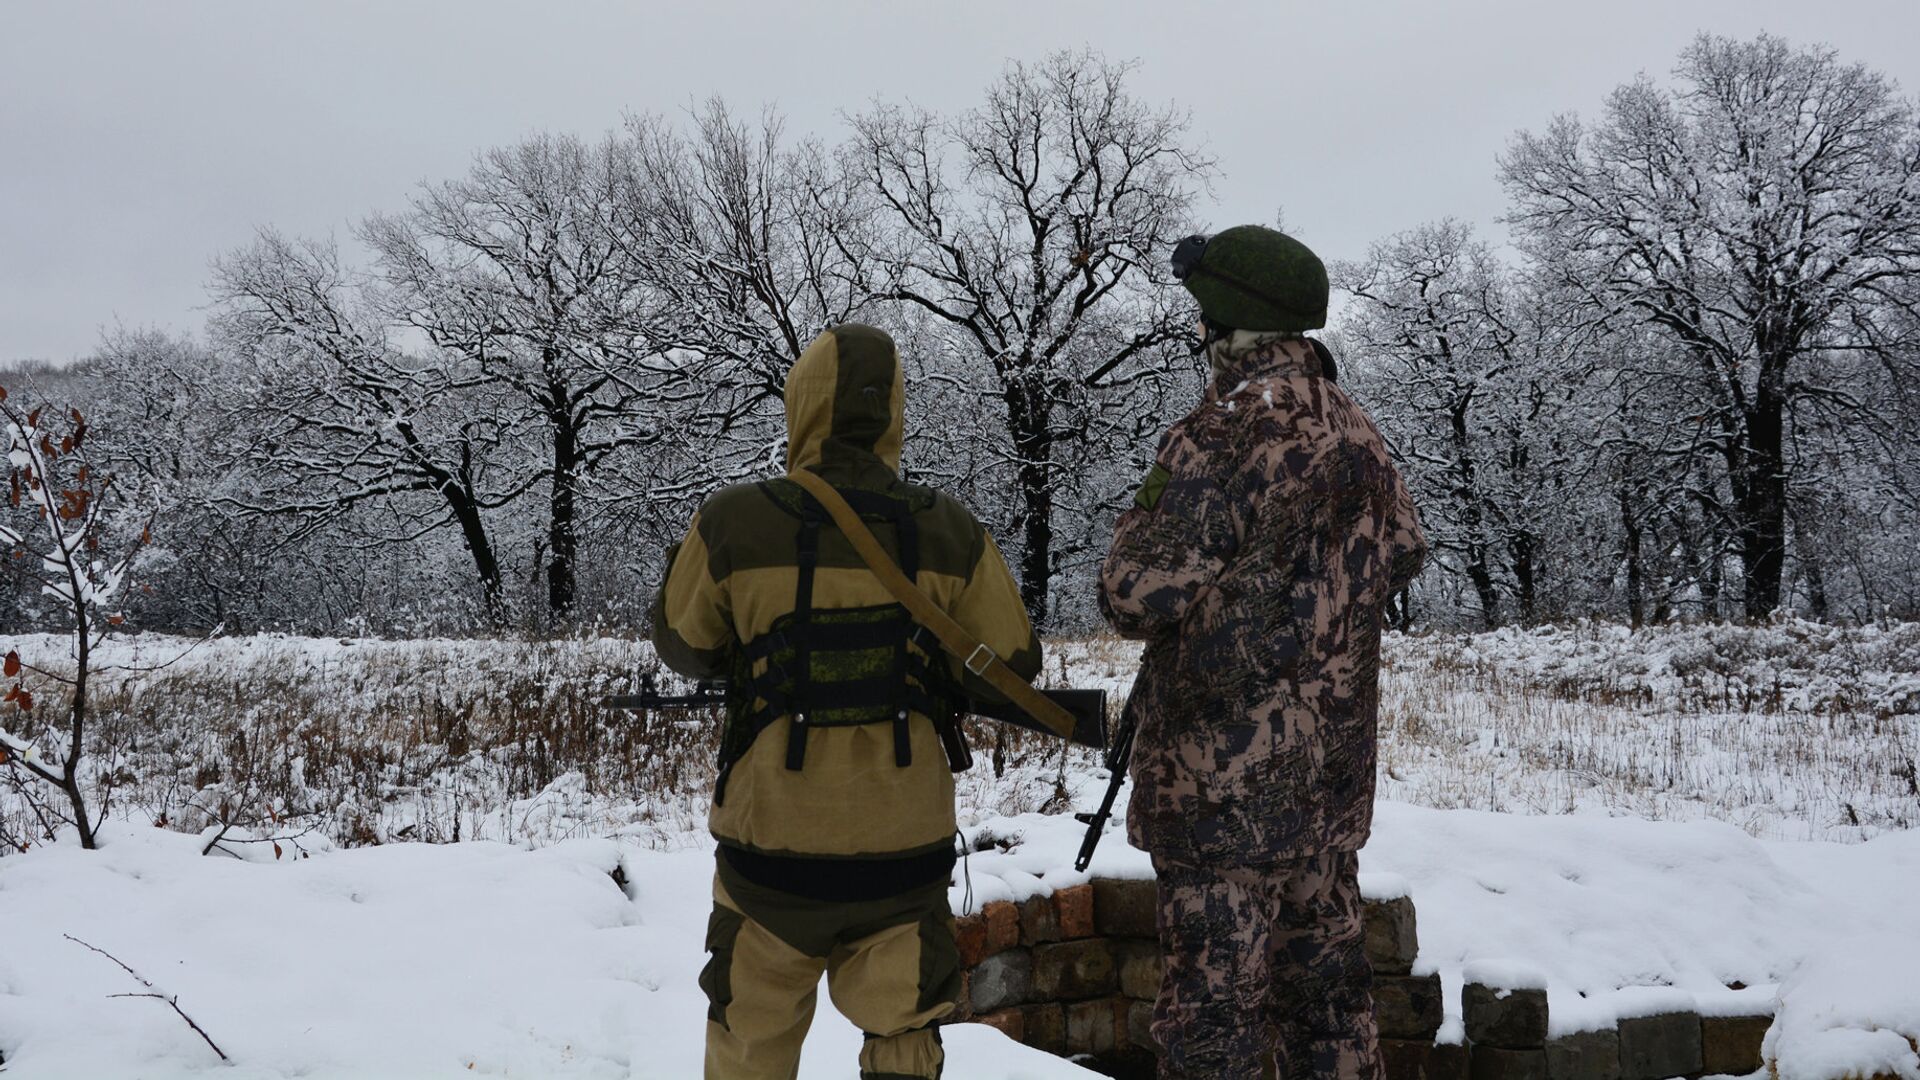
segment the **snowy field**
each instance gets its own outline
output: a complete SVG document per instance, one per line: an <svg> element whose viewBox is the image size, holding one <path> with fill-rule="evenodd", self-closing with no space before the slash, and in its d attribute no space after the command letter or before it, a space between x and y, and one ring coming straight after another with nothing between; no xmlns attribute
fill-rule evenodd
<svg viewBox="0 0 1920 1080"><path fill-rule="evenodd" d="M712 859L692 836L679 851L646 846L640 839L570 840L531 850L493 842L385 845L277 859L262 847L240 848L246 859L202 858L197 837L121 825L97 854L59 845L0 860L0 916L9 933L0 961L0 1044L9 1077L425 1078L471 1076L683 1079L698 1076L704 1003L696 989ZM1467 967L1529 972L1547 985L1557 1033L1678 1006L1746 1013L1786 1002L1776 1053L1785 1079L1920 1075L1907 1039L1920 1036L1920 937L1910 905L1920 874L1920 832L1891 833L1861 844L1756 840L1723 823L1655 823L1593 815L1537 817L1387 804L1363 861L1363 886L1375 896L1409 890L1420 910L1420 970L1440 972L1454 1000ZM1079 835L1070 818L1033 814L979 821L967 833L987 850L971 855L952 900L1014 899L1083 880L1066 868ZM967 1024L948 1030L949 1075L977 1080L1041 1080L1093 1075ZM860 1036L823 1003L800 1075L815 1080L848 1076ZM147 991L126 972L66 936L110 952L179 1004L234 1063L229 1066L162 1001L112 996ZM1145 874L1146 859L1110 834L1093 869L1108 876ZM1444 1035L1459 1038L1457 1014Z"/></svg>
<svg viewBox="0 0 1920 1080"><path fill-rule="evenodd" d="M0 793L7 842L30 850L0 859L0 1049L8 1077L697 1077L703 1007L696 987L712 857L700 827L712 742L702 718L609 715L594 704L651 663L644 645L610 639L568 643L350 641L255 637L201 644L146 638L117 643L108 662L157 670L112 675L103 690L99 783L113 787L115 823L98 854L43 842L19 789ZM1383 690L1383 805L1362 869L1369 892L1411 891L1420 912L1421 971L1438 971L1453 991L1471 966L1529 973L1548 985L1556 1030L1577 1030L1683 1001L1704 1010L1783 1006L1772 1049L1786 1080L1891 1075L1920 1080L1920 918L1920 789L1920 626L1845 631L1794 623L1762 629L1678 628L1635 635L1608 626L1390 639ZM996 777L992 733L982 729L961 793L963 830L976 851L955 878L955 908L1069 885L1078 827L1059 811L1092 806L1105 779L1092 759L1031 739L1011 739ZM1093 1075L969 1025L949 1032L950 1076L989 1080ZM1137 654L1121 642L1060 642L1048 679L1124 690ZM846 1076L860 1037L823 1004L801 1076ZM148 990L68 935L111 953L171 996L234 1061L230 1067L160 999L110 996ZM1101 846L1096 873L1145 875L1148 865L1114 830ZM20 643L30 662L58 663L57 639Z"/></svg>

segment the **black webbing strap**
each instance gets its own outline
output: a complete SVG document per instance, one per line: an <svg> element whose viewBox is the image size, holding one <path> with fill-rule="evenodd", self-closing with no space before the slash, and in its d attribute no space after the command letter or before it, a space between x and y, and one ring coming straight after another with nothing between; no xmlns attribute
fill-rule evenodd
<svg viewBox="0 0 1920 1080"><path fill-rule="evenodd" d="M923 689L910 689L908 693L912 708L929 717L934 725L952 772L957 773L966 771L972 767L973 758L963 730L950 702L942 699L936 688L940 685L932 666L942 654L937 636L924 625L916 624L907 641L920 650L910 654L910 671Z"/></svg>
<svg viewBox="0 0 1920 1080"><path fill-rule="evenodd" d="M815 622L808 629L810 647L822 651L853 651L893 646L900 638L900 622L905 620L882 620L851 622ZM795 640L790 630L777 630L762 635L742 646L742 655L750 661L757 661L794 645Z"/></svg>
<svg viewBox="0 0 1920 1080"><path fill-rule="evenodd" d="M803 769L807 737L808 711L812 704L807 699L810 686L810 659L809 626L819 542L820 522L810 515L802 521L798 539L798 570L792 639L795 653L793 687L793 698L787 704L791 719L786 768L795 772Z"/></svg>
<svg viewBox="0 0 1920 1080"><path fill-rule="evenodd" d="M909 663L908 635L900 635L895 640L895 692L893 732L896 766L905 768L911 764L911 750L910 713L907 699ZM904 503L894 503L890 508L895 531L896 546L900 568L909 581L917 581L919 546L916 526L912 514ZM924 686L925 675L923 671L920 678Z"/></svg>

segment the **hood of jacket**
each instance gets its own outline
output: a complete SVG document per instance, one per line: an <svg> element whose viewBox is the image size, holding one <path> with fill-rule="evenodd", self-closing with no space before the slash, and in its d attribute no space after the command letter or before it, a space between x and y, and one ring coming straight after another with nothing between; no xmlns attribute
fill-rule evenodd
<svg viewBox="0 0 1920 1080"><path fill-rule="evenodd" d="M894 341L883 331L863 324L846 323L820 334L804 351L788 375L784 395L788 434L787 471L805 468L841 482L870 485L896 480L903 438L904 416L903 372Z"/></svg>

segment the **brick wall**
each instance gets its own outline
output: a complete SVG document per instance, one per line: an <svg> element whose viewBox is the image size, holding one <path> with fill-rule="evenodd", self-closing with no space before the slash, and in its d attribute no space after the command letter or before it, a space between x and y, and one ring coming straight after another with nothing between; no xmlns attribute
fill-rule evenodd
<svg viewBox="0 0 1920 1080"><path fill-rule="evenodd" d="M1162 972L1154 924L1155 884L1150 880L1098 880L1018 903L990 902L979 912L958 920L958 939L966 975L959 1020L990 1024L1020 1042L1063 1056L1086 1055L1111 1076L1152 1076L1152 1043L1147 1028ZM1366 947L1375 969L1376 1008L1382 1033L1397 1060L1409 1058L1402 1046L1430 1047L1444 1017L1439 976L1413 976L1410 969L1418 950L1413 902L1405 898L1366 904Z"/></svg>
<svg viewBox="0 0 1920 1080"><path fill-rule="evenodd" d="M1444 1080L1628 1080L1660 1080L1711 1075L1747 1076L1762 1069L1761 1045L1772 1019L1770 1015L1704 1016L1682 1009L1620 1020L1614 1028L1551 1036L1546 991L1470 982L1464 986L1462 1002L1470 1060L1405 1075Z"/></svg>
<svg viewBox="0 0 1920 1080"><path fill-rule="evenodd" d="M1020 903L992 902L958 922L958 941L966 974L958 1021L989 1024L1027 1045L1063 1056L1079 1056L1109 1076L1152 1078L1153 1046L1147 1027L1162 972L1154 924L1154 881L1100 879ZM1366 901L1366 951L1374 970L1375 1008L1389 1080L1649 1080L1713 1074L1745 1075L1760 1070L1760 1041L1771 1021L1767 1016L1709 1017L1680 1012L1622 1021L1616 1029L1550 1038L1545 991L1468 984L1462 996L1467 1042L1458 1046L1434 1043L1446 1013L1440 976L1412 974L1418 948L1416 911L1411 898Z"/></svg>

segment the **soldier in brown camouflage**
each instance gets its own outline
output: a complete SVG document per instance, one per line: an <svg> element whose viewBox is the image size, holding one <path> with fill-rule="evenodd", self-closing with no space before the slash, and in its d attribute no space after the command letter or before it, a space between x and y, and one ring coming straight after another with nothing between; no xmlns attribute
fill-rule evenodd
<svg viewBox="0 0 1920 1080"><path fill-rule="evenodd" d="M1376 1078L1382 1075L1363 940L1356 854L1370 831L1375 768L1379 654L1385 604L1418 572L1426 548L1411 501L1373 422L1334 382L1330 355L1302 332L1325 324L1325 269L1303 246L1272 230L1243 227L1182 245L1174 270L1201 301L1213 377L1201 405L1169 429L1133 506L1121 519L1101 577L1101 609L1120 634L1147 642L1128 710L1137 726L1128 824L1131 842L1151 853L1160 879L1159 930L1167 967L1152 1026L1164 1078L1254 1080L1270 1058L1284 1077Z"/></svg>

